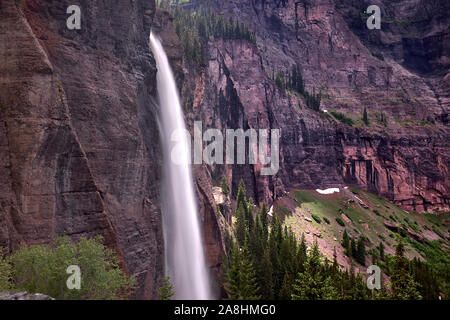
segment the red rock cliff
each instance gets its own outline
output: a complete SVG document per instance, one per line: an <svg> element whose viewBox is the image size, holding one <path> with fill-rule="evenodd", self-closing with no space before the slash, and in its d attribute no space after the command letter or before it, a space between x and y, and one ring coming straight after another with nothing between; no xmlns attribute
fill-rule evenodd
<svg viewBox="0 0 450 320"><path fill-rule="evenodd" d="M66 26L66 10L72 1L23 0L19 8L16 0L1 0L0 6L0 245L11 251L27 244L45 243L60 235L67 235L72 239L99 234L103 235L108 246L115 248L121 257L124 268L130 273L138 277L139 287L136 297L153 298L161 278L163 267L163 247L160 208L160 146L156 120L156 111L151 99L155 89L155 65L147 42L155 9L154 1L135 0L98 2L86 0L77 1L82 10L81 30L69 30Z"/></svg>

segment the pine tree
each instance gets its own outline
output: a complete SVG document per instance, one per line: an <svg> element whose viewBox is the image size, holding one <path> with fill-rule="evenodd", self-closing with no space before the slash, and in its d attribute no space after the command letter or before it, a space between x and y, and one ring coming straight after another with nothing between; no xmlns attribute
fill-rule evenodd
<svg viewBox="0 0 450 320"><path fill-rule="evenodd" d="M348 250L350 240L346 230L344 230L344 232L342 242L342 246L343 246L345 250L345 254L348 256L351 256L351 252L348 252L347 248Z"/></svg>
<svg viewBox="0 0 450 320"><path fill-rule="evenodd" d="M236 220L235 233L237 241L240 246L243 246L246 240L247 233L247 229L245 217L245 211L244 207L241 205L239 205L236 214Z"/></svg>
<svg viewBox="0 0 450 320"><path fill-rule="evenodd" d="M365 107L363 113L363 119L362 117L363 122L367 125L369 125L369 122L368 117L367 110Z"/></svg>
<svg viewBox="0 0 450 320"><path fill-rule="evenodd" d="M337 256L336 247L334 247L333 254L333 263L332 267L333 275L336 275L339 270L339 265L337 260Z"/></svg>
<svg viewBox="0 0 450 320"><path fill-rule="evenodd" d="M331 276L324 274L321 270L320 254L317 243L316 241L305 265L305 271L299 274L293 286L293 290L292 299L297 300L329 300L338 298L338 293L335 287L333 286Z"/></svg>
<svg viewBox="0 0 450 320"><path fill-rule="evenodd" d="M395 263L393 272L391 275L391 281L392 291L389 297L394 300L421 300L422 298L419 292L418 288L419 284L415 282L408 269L408 262L404 255L405 248L402 240L399 236L394 259Z"/></svg>
<svg viewBox="0 0 450 320"><path fill-rule="evenodd" d="M246 245L241 249L235 244L232 255L231 265L227 271L225 278L227 282L225 289L228 295L228 299L233 300L257 300L261 298L258 294L259 289L257 285L256 277L253 266L250 260L248 250Z"/></svg>
<svg viewBox="0 0 450 320"><path fill-rule="evenodd" d="M300 271L303 271L304 263L306 262L307 258L307 249L305 237L304 233L303 232L300 245L298 250L298 254L297 261L299 261L300 265Z"/></svg>
<svg viewBox="0 0 450 320"><path fill-rule="evenodd" d="M279 299L282 300L291 300L292 298L292 281L290 275L287 273L285 273L283 279L281 290L279 295Z"/></svg>
<svg viewBox="0 0 450 320"><path fill-rule="evenodd" d="M261 218L263 234L262 233L263 241L266 242L268 238L268 232L269 234L268 227L268 213L267 208L265 203L264 201L260 209L259 215Z"/></svg>
<svg viewBox="0 0 450 320"><path fill-rule="evenodd" d="M248 228L249 232L251 232L253 231L254 223L253 211L254 205L253 198L250 197L247 202L247 207L245 211L246 213L246 221Z"/></svg>
<svg viewBox="0 0 450 320"><path fill-rule="evenodd" d="M227 195L229 194L229 190L227 180L224 174L221 181L221 187L223 194Z"/></svg>
<svg viewBox="0 0 450 320"><path fill-rule="evenodd" d="M238 191L236 199L236 208L238 208L241 206L245 207L243 208L246 209L247 207L246 199L247 201L246 194L246 190L245 185L243 180L241 179L239 184Z"/></svg>
<svg viewBox="0 0 450 320"><path fill-rule="evenodd" d="M365 257L366 253L365 246L365 237L362 235L361 235L357 245L356 257L355 257L358 262L362 265L365 265Z"/></svg>
<svg viewBox="0 0 450 320"><path fill-rule="evenodd" d="M158 295L160 296L161 300L171 300L172 296L176 295L175 294L175 292L173 290L173 286L170 281L170 277L168 276L163 279L163 283L161 287L158 290Z"/></svg>
<svg viewBox="0 0 450 320"><path fill-rule="evenodd" d="M355 258L356 258L357 254L357 246L356 242L354 238L351 238L350 242L351 246L351 256Z"/></svg>
<svg viewBox="0 0 450 320"><path fill-rule="evenodd" d="M385 260L384 249L385 248L383 242L380 242L378 247L379 251L379 257L381 261L384 261Z"/></svg>
<svg viewBox="0 0 450 320"><path fill-rule="evenodd" d="M266 300L270 300L274 298L273 287L273 276L272 265L270 257L269 250L266 250L263 257L262 261L260 264L260 269L258 273L259 277L259 283L260 291L262 298Z"/></svg>

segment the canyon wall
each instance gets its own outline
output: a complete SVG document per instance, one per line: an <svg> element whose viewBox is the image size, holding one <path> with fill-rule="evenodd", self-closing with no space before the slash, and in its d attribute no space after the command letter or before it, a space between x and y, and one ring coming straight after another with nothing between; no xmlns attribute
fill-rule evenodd
<svg viewBox="0 0 450 320"><path fill-rule="evenodd" d="M69 30L66 26L67 8L74 3L70 1L30 0L26 1L2 0L0 7L0 245L8 252L25 245L47 243L58 236L65 235L73 239L101 234L108 246L114 248L120 256L122 266L128 273L137 277L139 286L135 297L142 298L156 297L156 290L160 285L164 267L163 242L160 208L161 155L158 129L156 121L157 108L153 102L156 86L156 67L147 42L155 10L154 1L135 0L129 1L78 1L81 11L81 30Z"/></svg>
<svg viewBox="0 0 450 320"><path fill-rule="evenodd" d="M206 67L201 67L186 63L183 96L192 120L202 120L204 128L260 129L277 128L281 129L281 168L277 175L266 177L260 175L260 167L251 165L233 166L209 166L213 184L218 185L222 175L226 174L236 192L240 178L245 179L249 195L258 202L265 200L270 203L291 188L323 188L353 184L374 192L396 203L405 209L430 212L448 210L450 205L449 157L450 133L447 119L450 106L448 98L449 87L448 18L439 13L448 6L445 2L434 3L427 15L420 14L421 1L401 1L395 4L380 3L383 14L394 12L393 21L411 20L414 26L409 29L386 23L369 38L365 17L355 18L361 3L349 1L345 5L333 0L285 1L230 0L208 2L211 10L233 18L249 26L256 36L256 46L244 40L209 41ZM275 72L288 73L293 66L300 66L307 91L322 94L321 113L306 108L304 97L295 93L281 91L270 77ZM354 127L341 124L328 115L333 108L356 120ZM411 64L413 55L421 55L430 65L426 72L419 70L420 62ZM417 42L426 42L428 46L411 46L409 38L413 33ZM370 126L364 125L361 119L364 107L368 111ZM190 6L199 7L202 2L196 1Z"/></svg>

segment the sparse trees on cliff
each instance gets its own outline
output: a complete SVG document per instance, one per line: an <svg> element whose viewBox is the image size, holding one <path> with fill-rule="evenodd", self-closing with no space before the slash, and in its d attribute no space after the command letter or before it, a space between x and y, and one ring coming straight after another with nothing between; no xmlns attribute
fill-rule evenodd
<svg viewBox="0 0 450 320"><path fill-rule="evenodd" d="M363 122L367 125L369 125L369 123L367 111L366 107L365 107L363 112L363 116L362 118Z"/></svg>

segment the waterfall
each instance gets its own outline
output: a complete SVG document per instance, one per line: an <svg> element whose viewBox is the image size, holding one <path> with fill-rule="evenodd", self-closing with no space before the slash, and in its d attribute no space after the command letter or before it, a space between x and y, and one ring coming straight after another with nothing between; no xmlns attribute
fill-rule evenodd
<svg viewBox="0 0 450 320"><path fill-rule="evenodd" d="M159 40L151 33L150 40L157 66L157 84L161 114L160 129L162 138L164 155L162 201L166 272L170 277L175 289L175 299L211 299L208 270L205 261L199 218L190 163L190 143L185 135L180 135L177 142L171 141L172 134L183 132L186 128L175 80L165 52ZM175 158L171 155L174 149L177 152Z"/></svg>

